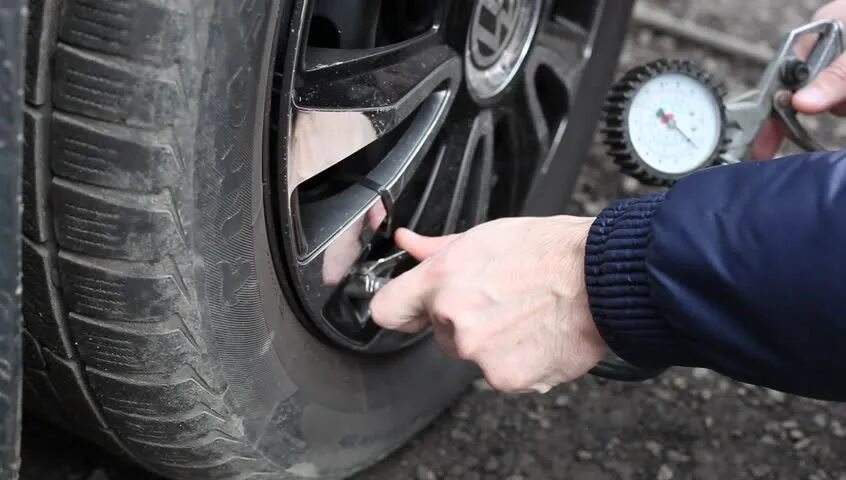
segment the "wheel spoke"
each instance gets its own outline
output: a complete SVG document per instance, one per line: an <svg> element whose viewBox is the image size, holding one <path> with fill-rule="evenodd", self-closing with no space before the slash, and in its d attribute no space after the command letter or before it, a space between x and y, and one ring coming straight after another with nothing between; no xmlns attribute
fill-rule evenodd
<svg viewBox="0 0 846 480"><path fill-rule="evenodd" d="M556 136L560 135L559 130L563 128L569 105L569 96L576 89L586 61L589 57L588 42L591 34L574 22L566 18L550 14L552 19L544 24L539 32L537 42L527 60L523 71L524 79L516 100L516 108L514 112L521 120L514 122L519 135L525 139L532 138L538 143L542 155L546 153Z"/></svg>
<svg viewBox="0 0 846 480"><path fill-rule="evenodd" d="M384 136L413 114L407 133L399 143L407 147L403 153L412 156L428 144L428 136L437 131L458 87L461 73L459 57L448 47L434 43L437 34L432 33L392 46L363 50L310 49L308 69L303 78L303 87L296 89L294 119L288 156L288 186L291 193L299 185L340 162ZM391 173L411 167L410 162L398 162L396 156L381 163L392 163Z"/></svg>
<svg viewBox="0 0 846 480"><path fill-rule="evenodd" d="M525 80L516 94L513 110L509 112L515 120L511 122L516 134L520 136L522 142L531 142L544 151L548 148L550 136L550 125L544 113L542 100L535 81L536 73L530 75L527 73ZM532 68L536 72L540 64L527 65L527 72ZM546 98L545 101L551 101L551 98Z"/></svg>
<svg viewBox="0 0 846 480"><path fill-rule="evenodd" d="M468 227L480 223L485 220L490 199L491 181L493 167L494 137L493 118L490 110L483 110L473 121L461 157L457 180L446 217L444 228L445 234L463 231Z"/></svg>
<svg viewBox="0 0 846 480"><path fill-rule="evenodd" d="M306 298L313 311L320 311L333 294L349 272L352 266L361 260L362 256L366 254L371 241L384 223L386 218L386 209L377 193L364 187L356 185L343 194L332 197L323 203L309 204L298 213L302 217L310 215L323 217L319 225L312 228L319 231L330 225L336 225L329 235L322 235L322 244L315 248L311 249L314 253L300 261L299 268L300 275L312 288ZM320 232L306 232L306 236L316 239L321 237Z"/></svg>
<svg viewBox="0 0 846 480"><path fill-rule="evenodd" d="M418 232L430 235L442 235L456 232L472 223L478 223L486 216L490 193L492 172L494 142L492 113L488 110L484 110L477 115L451 121L452 127L438 149L436 162L420 203L409 224Z"/></svg>
<svg viewBox="0 0 846 480"><path fill-rule="evenodd" d="M536 45L531 55L541 57L541 62L551 66L557 66L556 71L562 72L563 78L572 81L572 76L581 72L584 63L591 55L591 45L596 32L579 24L575 21L553 11L550 20L544 23L539 31ZM598 3L604 3L600 0Z"/></svg>

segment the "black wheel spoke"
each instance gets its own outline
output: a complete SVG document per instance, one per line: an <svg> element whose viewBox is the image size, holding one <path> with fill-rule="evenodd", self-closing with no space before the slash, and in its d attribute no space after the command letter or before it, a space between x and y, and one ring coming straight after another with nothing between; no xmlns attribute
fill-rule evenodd
<svg viewBox="0 0 846 480"><path fill-rule="evenodd" d="M463 230L486 219L492 181L494 142L493 117L490 110L484 110L475 115L452 119L450 130L446 134L434 155L436 160L437 169L432 169L433 174L428 179L428 184L425 190L425 202L420 203L409 224L418 232L429 235L441 235Z"/></svg>
<svg viewBox="0 0 846 480"><path fill-rule="evenodd" d="M450 48L432 42L438 37L433 33L398 45L368 50L309 49L319 51L312 56L313 68L304 75L304 86L295 90L295 106L291 145L288 161L288 179L289 191L385 136L407 120L407 135L402 135L408 149L382 161L374 175L374 180L392 188L403 175L397 175L413 166L413 158L440 126L460 81L460 59ZM403 152L408 158L398 159Z"/></svg>
<svg viewBox="0 0 846 480"><path fill-rule="evenodd" d="M310 293L306 299L308 306L316 312L322 312L327 302L337 293L351 267L361 260L368 250L371 242L386 220L386 210L379 196L372 190L359 186L350 187L349 194L332 197L331 203L309 205L299 212L300 216L322 216L318 229L333 225L332 232L312 255L303 259L299 265L300 274L311 286Z"/></svg>
<svg viewBox="0 0 846 480"><path fill-rule="evenodd" d="M487 216L487 209L490 197L493 166L494 140L494 132L493 117L490 110L483 110L473 119L466 137L461 132L462 138L467 138L463 149L454 148L455 153L460 155L459 167L454 190L452 194L444 224L444 233L448 234L465 230L470 226L483 222Z"/></svg>
<svg viewBox="0 0 846 480"><path fill-rule="evenodd" d="M537 43L531 54L534 58L530 58L529 63L533 62L550 68L568 88L574 89L579 81L585 63L590 57L591 52L590 45L593 32L567 18L557 16L553 16L552 20L544 24L539 33Z"/></svg>
<svg viewBox="0 0 846 480"><path fill-rule="evenodd" d="M532 144L540 150L548 149L552 128L542 106L546 103L557 99L551 98L541 98L536 82L536 73L531 74L527 74L524 82L515 94L514 104L508 113L512 116L512 133L519 136L522 144ZM566 100L566 91L562 97ZM538 65L534 63L535 71ZM557 93L561 95L562 91Z"/></svg>

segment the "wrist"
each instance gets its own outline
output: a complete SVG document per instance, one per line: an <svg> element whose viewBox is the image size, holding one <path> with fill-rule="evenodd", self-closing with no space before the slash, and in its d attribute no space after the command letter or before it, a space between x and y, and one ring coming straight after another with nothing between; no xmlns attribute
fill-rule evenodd
<svg viewBox="0 0 846 480"><path fill-rule="evenodd" d="M561 216L555 220L560 229L562 241L558 251L563 253L565 259L565 267L561 269L562 276L557 284L563 287L558 295L565 300L562 305L565 310L560 313L566 324L567 334L578 340L572 352L562 352L567 363L577 362L581 366L585 373L606 356L610 349L600 333L591 312L585 274L585 253L591 229L596 217Z"/></svg>

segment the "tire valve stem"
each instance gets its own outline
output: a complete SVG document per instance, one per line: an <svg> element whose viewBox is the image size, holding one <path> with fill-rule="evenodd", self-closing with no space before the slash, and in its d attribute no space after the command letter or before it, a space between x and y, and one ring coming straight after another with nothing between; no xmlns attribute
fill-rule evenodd
<svg viewBox="0 0 846 480"><path fill-rule="evenodd" d="M362 263L357 268L352 271L344 288L344 292L348 297L359 300L370 300L386 284L390 281L390 273L399 263L409 258L409 254L405 251L399 251L387 257Z"/></svg>

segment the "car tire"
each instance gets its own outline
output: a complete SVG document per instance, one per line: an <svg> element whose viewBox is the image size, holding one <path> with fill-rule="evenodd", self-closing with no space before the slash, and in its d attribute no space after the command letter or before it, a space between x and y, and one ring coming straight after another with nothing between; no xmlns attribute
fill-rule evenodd
<svg viewBox="0 0 846 480"><path fill-rule="evenodd" d="M24 235L25 403L38 414L83 435L157 473L175 479L286 478L343 478L377 461L422 428L464 389L477 370L469 365L443 358L432 341L419 342L395 355L365 356L337 348L303 325L275 267L273 237L266 221L262 171L267 145L259 126L268 122L267 97L272 86L272 60L279 52L295 4L268 0L31 0L31 21L27 45L26 176ZM623 16L609 27L618 52L628 16ZM616 65L616 54L600 60Z"/></svg>
<svg viewBox="0 0 846 480"><path fill-rule="evenodd" d="M0 176L0 251L3 255L0 265L0 480L17 480L20 466L21 394L22 370L21 343L21 233L22 145L23 111L22 107L23 57L22 47L26 24L26 11L21 2L11 1L0 5L0 108Z"/></svg>

